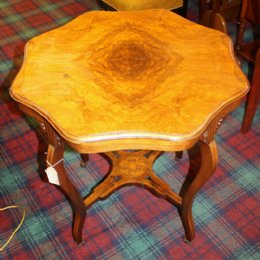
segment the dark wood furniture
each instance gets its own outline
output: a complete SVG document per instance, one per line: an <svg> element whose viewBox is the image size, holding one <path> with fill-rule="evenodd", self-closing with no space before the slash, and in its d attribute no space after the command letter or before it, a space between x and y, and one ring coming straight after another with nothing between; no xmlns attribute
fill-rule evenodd
<svg viewBox="0 0 260 260"><path fill-rule="evenodd" d="M220 13L224 18L225 19L234 19L238 18L239 13L241 6L241 0L199 0L199 15L200 19L201 19L205 12L210 10L214 10L216 13Z"/></svg>
<svg viewBox="0 0 260 260"><path fill-rule="evenodd" d="M246 60L254 66L253 76L251 83L251 89L248 96L246 107L241 130L243 133L247 133L250 129L257 107L259 99L260 93L260 55L259 57L260 49L260 0L243 0L239 20L238 30L235 47L236 55ZM250 25L253 30L254 34L254 39L247 43L244 39L244 34L247 27L249 27Z"/></svg>
<svg viewBox="0 0 260 260"><path fill-rule="evenodd" d="M166 9L126 12L109 12L103 11L89 12L80 16L66 25L33 38L27 44L23 65L11 87L10 94L16 100L23 111L37 120L48 142L47 165L47 172L50 182L60 186L69 197L74 212L73 233L74 240L78 243L82 243L82 231L86 215L86 209L99 199L103 199L119 188L125 185L139 185L166 199L178 208L185 232L186 241L191 241L195 235L192 213L192 206L195 196L214 172L217 165L218 157L215 135L224 117L239 105L249 89L247 80L241 71L232 53L232 42L226 35L191 22ZM83 198L66 173L63 161L65 145L69 146L82 155L83 167L90 153L103 153L112 167L103 182L100 182L88 196ZM199 167L195 167L192 158L195 154L189 153L191 163L190 168L193 177L184 182L179 194L173 191L169 185L155 174L152 168L154 161L165 151L179 152L192 149L197 144L199 148L197 155L201 157Z"/></svg>
<svg viewBox="0 0 260 260"><path fill-rule="evenodd" d="M218 12L214 9L212 10L208 10L204 12L200 20L200 24L210 28L215 29L224 33L227 34L227 27L226 22L223 16Z"/></svg>

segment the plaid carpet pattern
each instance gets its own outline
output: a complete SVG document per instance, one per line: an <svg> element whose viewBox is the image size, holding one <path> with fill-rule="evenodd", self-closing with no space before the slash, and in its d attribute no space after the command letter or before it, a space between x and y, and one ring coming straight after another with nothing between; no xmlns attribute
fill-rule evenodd
<svg viewBox="0 0 260 260"><path fill-rule="evenodd" d="M244 104L228 116L219 130L217 138L219 157L219 164L214 175L198 194L194 202L193 210L196 227L196 238L189 246L181 240L184 233L176 208L164 200L157 198L144 189L136 187L125 187L104 200L96 203L88 210L83 235L87 242L79 247L72 239L71 230L72 213L70 205L59 189L44 181L45 154L46 146L38 132L38 126L32 119L23 115L7 92L22 62L24 44L31 38L65 23L84 12L98 8L96 1L50 0L9 0L0 2L0 179L0 208L15 204L26 208L26 217L24 223L11 242L0 254L1 259L150 259L260 259L259 244L260 213L259 200L260 144L259 109L254 121L252 130L246 136L239 133L244 110ZM108 163L98 154L91 155L86 168L80 168L80 155L67 148L65 155L65 163L69 176L80 191L82 195L86 195L96 183L100 181L108 169ZM181 161L175 162L173 153L165 153L155 162L154 169L158 175L169 183L174 190L179 191L189 166L186 152ZM0 213L0 247L3 245L21 219L22 211L18 209L11 209ZM197 1L189 0L189 19L196 20Z"/></svg>

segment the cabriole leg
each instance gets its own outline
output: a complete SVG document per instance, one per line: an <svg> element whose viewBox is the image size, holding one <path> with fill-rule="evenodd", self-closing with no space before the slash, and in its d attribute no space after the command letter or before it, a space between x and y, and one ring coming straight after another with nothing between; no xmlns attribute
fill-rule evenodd
<svg viewBox="0 0 260 260"><path fill-rule="evenodd" d="M214 172L218 161L217 149L215 141L213 139L209 144L203 141L199 141L200 154L201 158L201 163L200 168L197 173L190 185L184 190L182 190L180 195L182 198L182 204L179 210L181 218L185 232L185 237L189 242L193 240L195 233L193 218L192 213L192 204L196 194L207 181L211 176ZM191 160L193 158L190 158L190 162Z"/></svg>

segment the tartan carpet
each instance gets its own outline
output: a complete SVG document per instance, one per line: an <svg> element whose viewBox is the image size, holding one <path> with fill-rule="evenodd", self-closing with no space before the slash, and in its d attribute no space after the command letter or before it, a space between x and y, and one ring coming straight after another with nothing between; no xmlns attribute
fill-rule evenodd
<svg viewBox="0 0 260 260"><path fill-rule="evenodd" d="M8 94L9 88L22 62L24 44L28 39L65 23L84 12L98 8L96 1L50 0L10 0L0 2L0 157L0 208L15 204L22 206L26 209L26 220L11 242L0 254L0 259L188 259L260 259L259 246L260 209L259 204L260 141L259 136L259 109L254 121L252 130L246 135L239 133L244 110L243 104L226 118L217 135L219 162L216 172L196 197L193 206L196 234L195 240L189 245L182 242L184 232L176 209L166 201L155 197L146 190L136 187L124 187L105 200L97 202L89 209L83 232L87 242L79 247L73 240L71 233L71 224L72 214L70 205L60 191L52 185L42 181L46 147L37 130L38 126L33 120L19 112L15 103ZM108 168L106 161L98 154L92 155L85 169L81 168L79 155L68 148L65 154L65 163L69 176L84 196L104 175ZM178 192L187 172L188 162L186 153L181 161L175 162L173 153L165 153L155 162L154 169L161 178L167 181ZM0 212L0 247L4 244L11 232L18 224L23 212L17 209ZM196 20L197 1L189 1L189 19Z"/></svg>

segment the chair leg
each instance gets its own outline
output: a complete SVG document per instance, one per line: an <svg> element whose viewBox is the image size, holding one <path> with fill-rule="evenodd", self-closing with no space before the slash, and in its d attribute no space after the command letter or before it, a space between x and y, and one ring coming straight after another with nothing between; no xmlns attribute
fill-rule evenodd
<svg viewBox="0 0 260 260"><path fill-rule="evenodd" d="M260 96L260 48L257 53L257 57L253 75L253 77L250 91L248 95L246 107L242 125L241 132L245 134L248 133L251 128L251 126L257 107Z"/></svg>

